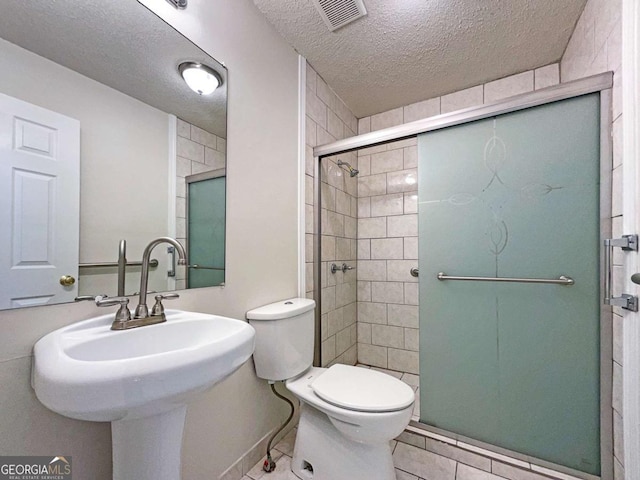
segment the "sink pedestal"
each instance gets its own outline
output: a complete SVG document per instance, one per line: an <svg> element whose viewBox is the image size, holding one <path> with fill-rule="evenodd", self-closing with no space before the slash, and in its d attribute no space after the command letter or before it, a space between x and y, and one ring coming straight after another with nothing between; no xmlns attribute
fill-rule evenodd
<svg viewBox="0 0 640 480"><path fill-rule="evenodd" d="M181 476L181 451L186 410L186 404L169 411L148 417L141 418L120 420L111 422L113 458L113 480L179 480Z"/></svg>

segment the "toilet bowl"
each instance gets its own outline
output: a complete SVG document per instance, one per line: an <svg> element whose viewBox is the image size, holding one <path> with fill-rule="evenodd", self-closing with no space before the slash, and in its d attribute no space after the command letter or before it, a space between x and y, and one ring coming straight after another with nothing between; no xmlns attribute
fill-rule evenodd
<svg viewBox="0 0 640 480"><path fill-rule="evenodd" d="M398 379L377 371L337 364L328 369L313 367L297 378L286 382L286 386L301 402L300 419L291 467L295 475L304 480L326 480L335 479L364 480L391 480L396 478L389 442L405 429L411 418L415 396L413 390ZM322 390L323 386L334 395L331 402L318 395L317 389ZM346 380L352 381L353 389L345 388L346 394L342 397L340 390ZM357 387L367 384L372 388L361 388L359 396L355 394ZM376 400L375 389L380 394Z"/></svg>
<svg viewBox="0 0 640 480"><path fill-rule="evenodd" d="M291 468L295 475L304 480L396 480L390 441L402 432L410 422L415 396L411 387L391 376L374 370L339 364L326 368L312 367L315 301L307 299L291 299L261 307L247 313L247 318L256 331L256 345L253 358L257 375L272 382L285 380L286 388L299 399L301 404L300 417Z"/></svg>

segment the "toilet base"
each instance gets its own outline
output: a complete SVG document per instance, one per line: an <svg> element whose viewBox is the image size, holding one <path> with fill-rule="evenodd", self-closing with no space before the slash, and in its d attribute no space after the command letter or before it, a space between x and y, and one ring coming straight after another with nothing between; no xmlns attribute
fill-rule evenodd
<svg viewBox="0 0 640 480"><path fill-rule="evenodd" d="M348 439L337 430L326 415L302 401L300 418L291 467L292 472L302 480L335 480L339 479L360 480L396 480L391 448L389 442L378 444L362 444Z"/></svg>

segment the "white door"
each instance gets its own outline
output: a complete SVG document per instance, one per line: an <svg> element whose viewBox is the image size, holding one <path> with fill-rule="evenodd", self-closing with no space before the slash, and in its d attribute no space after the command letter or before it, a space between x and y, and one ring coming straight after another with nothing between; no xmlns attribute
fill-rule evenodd
<svg viewBox="0 0 640 480"><path fill-rule="evenodd" d="M76 120L0 93L0 309L40 305L72 301L77 293L77 282L67 286L62 285L61 277L70 276L77 280L79 249L79 189L80 123Z"/></svg>

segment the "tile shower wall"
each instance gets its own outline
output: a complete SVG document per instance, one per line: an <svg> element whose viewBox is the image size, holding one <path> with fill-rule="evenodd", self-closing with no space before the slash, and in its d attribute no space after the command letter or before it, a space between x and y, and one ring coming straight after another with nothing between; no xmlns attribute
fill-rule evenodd
<svg viewBox="0 0 640 480"><path fill-rule="evenodd" d="M357 179L338 166L337 161L343 160L355 167L357 159L355 153L322 159L321 190L321 275L322 365L326 366L335 363L355 364L357 360L357 339L356 271L357 197ZM340 267L344 264L354 269L352 270L330 272L333 264Z"/></svg>
<svg viewBox="0 0 640 480"><path fill-rule="evenodd" d="M355 364L357 359L356 332L356 271L329 273L332 263L356 266L356 249L357 179L352 177L337 165L338 157L323 159L322 167L322 191L321 232L322 238L321 267L321 286L314 285L314 267L313 263L314 241L314 166L313 147L356 135L357 119L340 99L311 67L307 65L306 78L306 165L305 169L306 267L306 294L312 299L315 287L321 288L322 366L338 363ZM357 155L350 153L339 157L357 169Z"/></svg>
<svg viewBox="0 0 640 480"><path fill-rule="evenodd" d="M358 160L360 171L358 191L358 358L360 363L414 374L418 373L419 358L418 349L418 279L410 275L410 269L418 267L417 168L417 139L412 139L360 150Z"/></svg>
<svg viewBox="0 0 640 480"><path fill-rule="evenodd" d="M589 0L577 24L561 62L561 77L563 82L607 71L614 71L612 111L613 128L612 133L613 144L612 183L612 236L619 237L626 232L622 232L622 131L623 119L621 66L622 62L622 8L620 0ZM624 477L623 433L622 378L623 310L615 306L613 318L613 380L614 472L616 479ZM621 253L617 251L614 256L614 291L621 292L624 273Z"/></svg>
<svg viewBox="0 0 640 480"><path fill-rule="evenodd" d="M183 246L187 247L186 232L186 183L185 178L191 175L224 168L226 159L226 140L177 118L176 173L176 238ZM176 266L176 289L181 290L186 288L186 267Z"/></svg>

